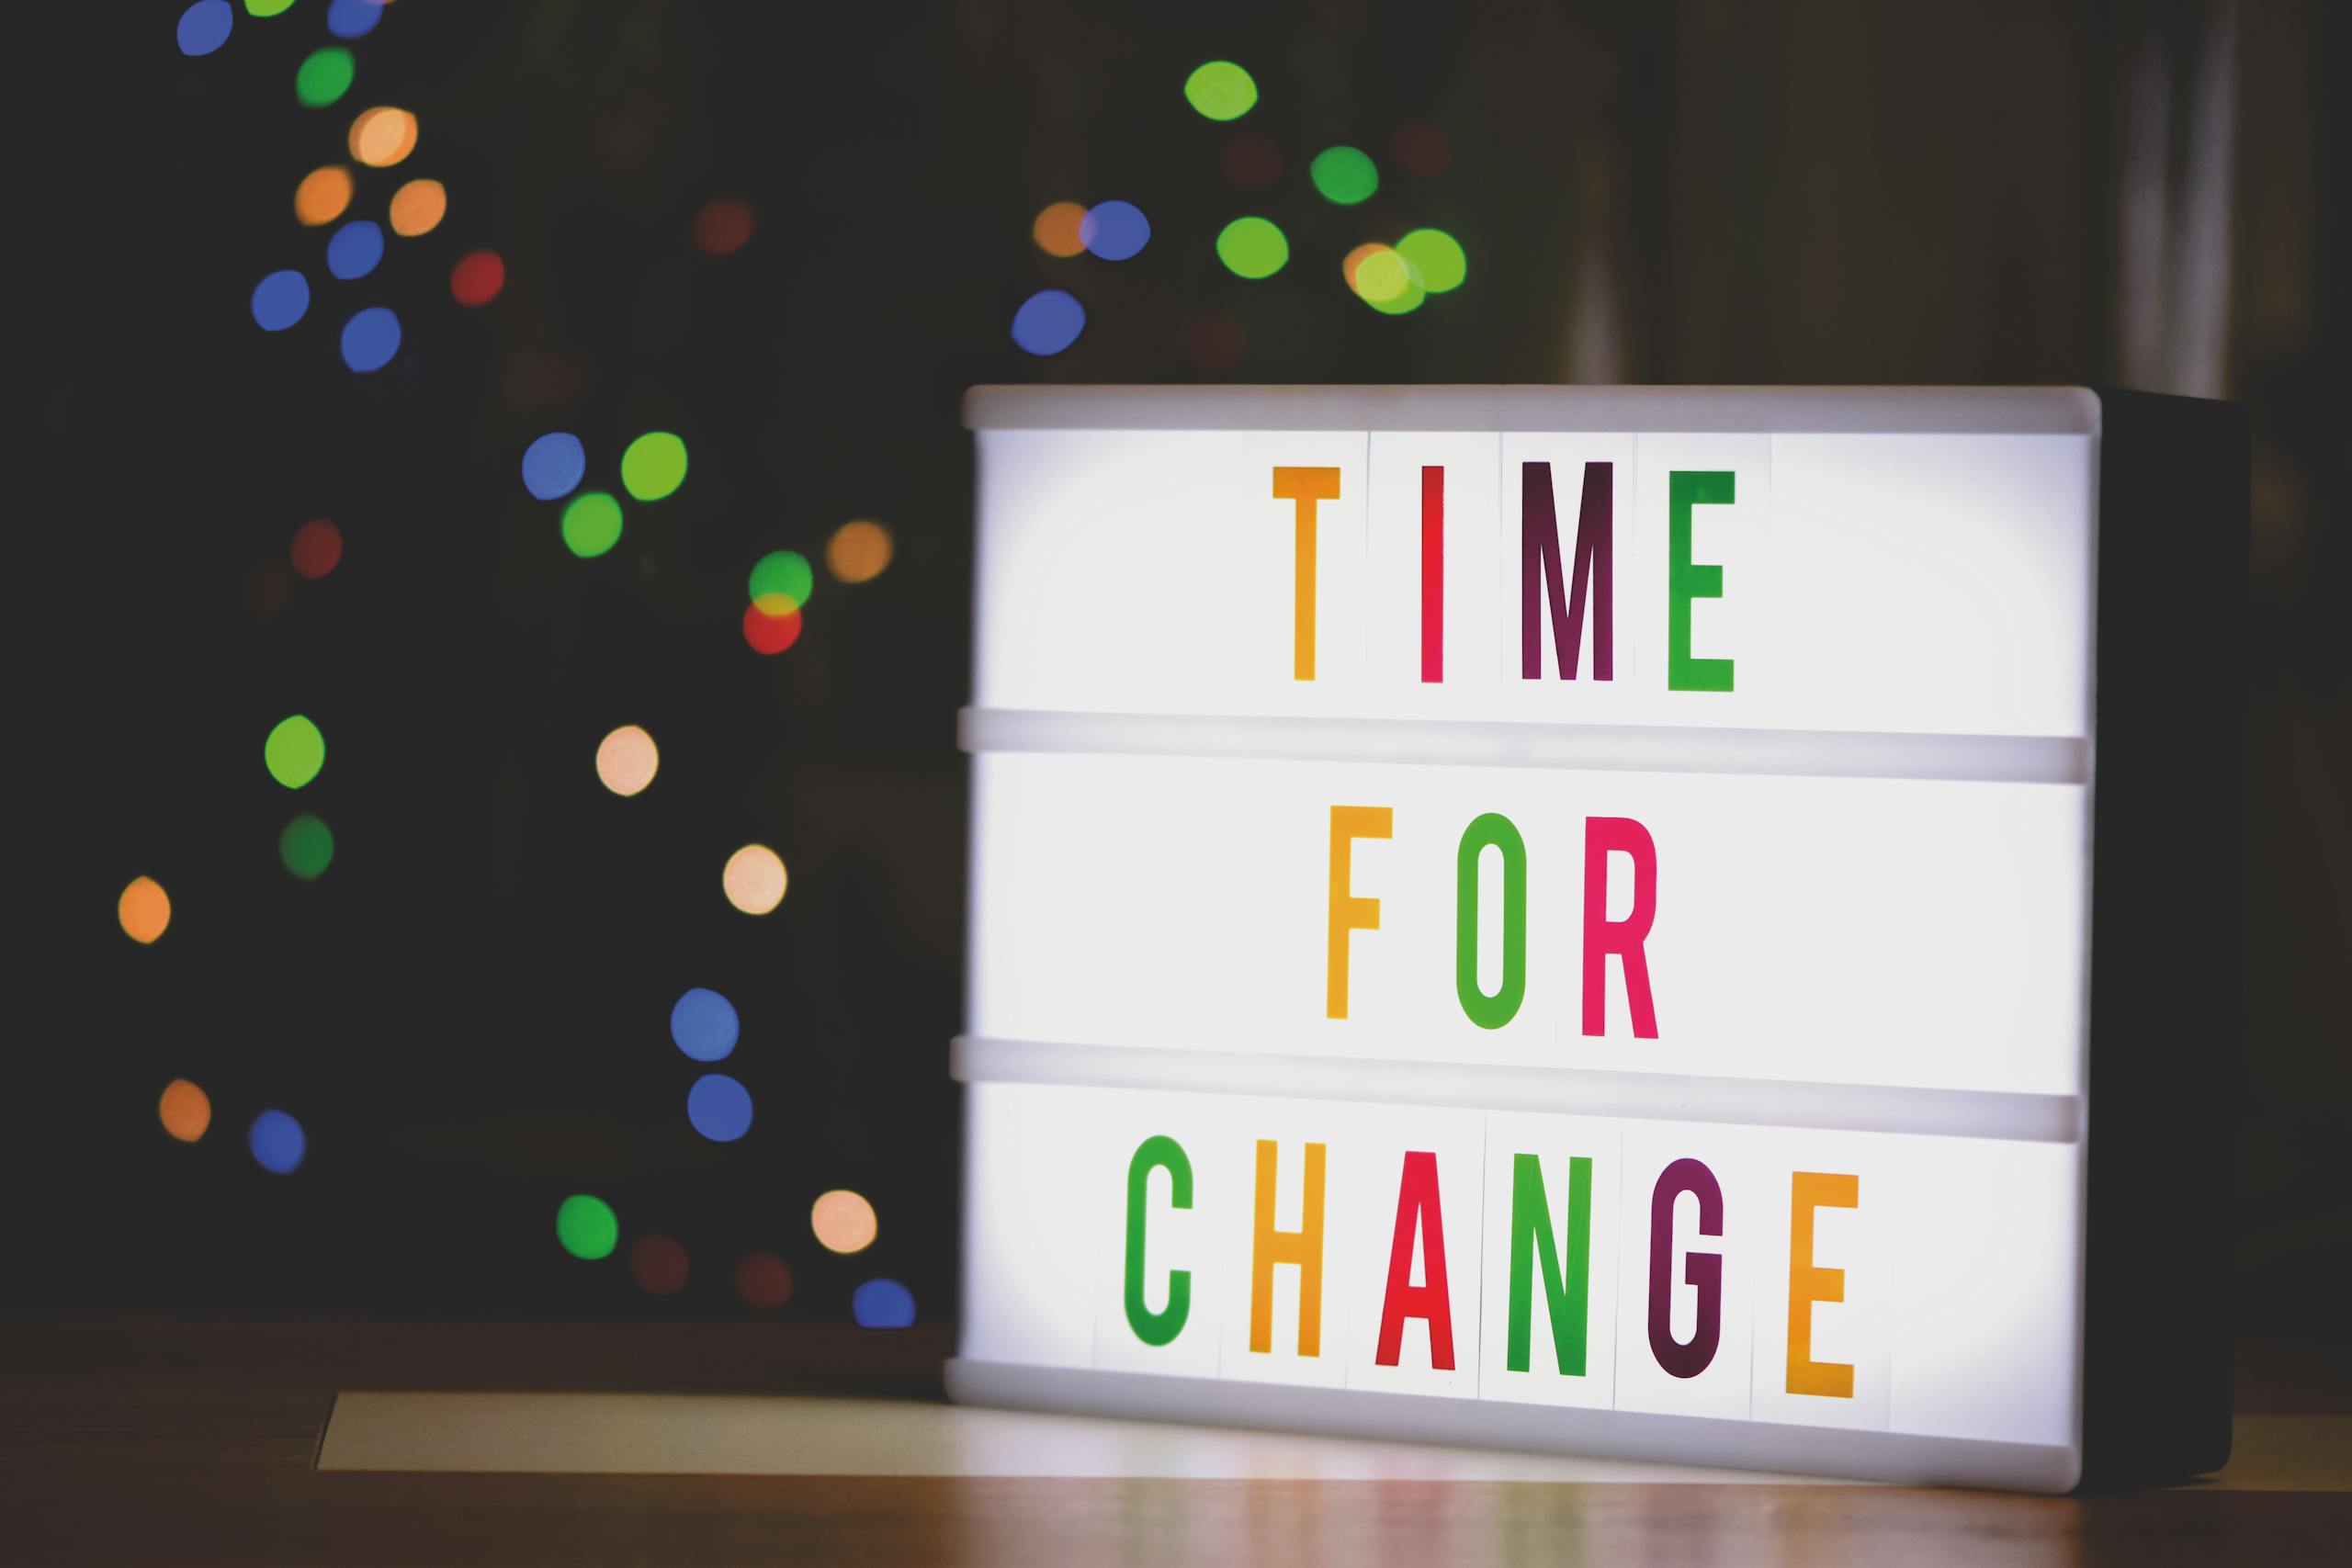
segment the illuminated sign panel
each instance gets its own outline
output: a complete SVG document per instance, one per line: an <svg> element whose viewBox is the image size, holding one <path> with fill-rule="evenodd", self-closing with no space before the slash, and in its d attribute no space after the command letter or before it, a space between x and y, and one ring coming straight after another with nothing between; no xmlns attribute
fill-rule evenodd
<svg viewBox="0 0 2352 1568"><path fill-rule="evenodd" d="M2233 1026L2226 913L2235 841L2226 773L2169 719L2179 703L2226 710L2229 621L2211 573L2245 539L2244 433L2221 406L2075 391L1465 389L980 389L979 523L967 1031L954 1055L968 1090L964 1337L950 1387L978 1400L2041 1489L2216 1462L2211 1281L2183 1277L2177 1231L2219 1202L2183 1032Z"/></svg>

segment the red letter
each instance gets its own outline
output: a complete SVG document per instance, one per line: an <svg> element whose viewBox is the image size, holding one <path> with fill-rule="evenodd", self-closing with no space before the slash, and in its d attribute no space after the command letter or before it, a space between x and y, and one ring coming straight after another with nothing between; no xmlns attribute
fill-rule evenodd
<svg viewBox="0 0 2352 1568"><path fill-rule="evenodd" d="M1433 465L1421 468L1421 681L1426 683L1442 682L1443 598L1444 468Z"/></svg>
<svg viewBox="0 0 2352 1568"><path fill-rule="evenodd" d="M1657 1039L1657 1028L1644 945L1655 919L1657 901L1657 860L1653 840L1645 827L1632 818L1588 818L1584 891L1584 934L1582 976L1582 1033L1588 1037L1605 1034L1605 958L1611 953L1622 958L1628 1003L1636 1039ZM1625 854L1633 861L1634 892L1632 911L1623 922L1607 921L1608 856L1613 852Z"/></svg>
<svg viewBox="0 0 2352 1568"><path fill-rule="evenodd" d="M1432 1367L1444 1371L1455 1370L1436 1156L1431 1151L1409 1151L1404 1156L1398 1205L1375 1362L1385 1367L1398 1365L1404 1318L1416 1315L1428 1320ZM1425 1283L1417 1288L1408 1284L1417 1230L1420 1234Z"/></svg>

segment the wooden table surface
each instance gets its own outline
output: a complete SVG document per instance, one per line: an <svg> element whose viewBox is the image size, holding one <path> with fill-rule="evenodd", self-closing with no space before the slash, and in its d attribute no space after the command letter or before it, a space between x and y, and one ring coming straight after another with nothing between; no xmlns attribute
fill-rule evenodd
<svg viewBox="0 0 2352 1568"><path fill-rule="evenodd" d="M934 1398L948 1336L933 1328L881 1336L819 1323L0 1318L0 1563L955 1563L1233 1562L1713 1564L2116 1564L2346 1562L2352 1499L2346 1492L2185 1490L2052 1499L1885 1487L1759 1484L322 1472L313 1459L339 1389L855 1393ZM2342 1354L2259 1348L2241 1355L2241 1410L2327 1416L2352 1414Z"/></svg>

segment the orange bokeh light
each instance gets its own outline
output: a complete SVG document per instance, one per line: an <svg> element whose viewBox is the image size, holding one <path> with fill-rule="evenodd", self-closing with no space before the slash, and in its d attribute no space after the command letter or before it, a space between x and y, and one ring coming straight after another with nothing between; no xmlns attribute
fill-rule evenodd
<svg viewBox="0 0 2352 1568"><path fill-rule="evenodd" d="M604 738L595 754L595 767L600 781L614 794L627 797L641 793L653 781L659 767L659 750L650 734L640 727L632 725L616 728Z"/></svg>
<svg viewBox="0 0 2352 1568"><path fill-rule="evenodd" d="M193 1143L200 1139L209 1128L212 1113L209 1098L199 1087L186 1079L174 1079L166 1087L159 1100L158 1113L161 1123L170 1137L184 1143Z"/></svg>
<svg viewBox="0 0 2352 1568"><path fill-rule="evenodd" d="M865 582L879 575L892 560L895 547L888 529L871 520L856 520L842 525L832 536L826 547L827 566L837 580L848 583Z"/></svg>
<svg viewBox="0 0 2352 1568"><path fill-rule="evenodd" d="M410 180L395 192L390 204L389 213L390 224L395 233L404 237L413 237L429 232L442 222L447 211L447 192L440 181L427 178Z"/></svg>
<svg viewBox="0 0 2352 1568"><path fill-rule="evenodd" d="M779 856L769 847L755 843L743 846L728 858L721 878L728 901L737 909L747 914L764 915L775 909L785 896L787 884L786 868Z"/></svg>
<svg viewBox="0 0 2352 1568"><path fill-rule="evenodd" d="M333 221L347 209L354 193L353 176L346 167L330 164L312 171L299 185L293 199L298 220L305 226L317 227Z"/></svg>
<svg viewBox="0 0 2352 1568"><path fill-rule="evenodd" d="M1033 223L1033 239L1041 249L1057 257L1073 257L1085 250L1080 229L1089 209L1083 204L1058 200L1041 210Z"/></svg>
<svg viewBox="0 0 2352 1568"><path fill-rule="evenodd" d="M391 107L376 107L364 111L353 120L347 139L352 156L362 164L385 168L398 164L409 156L417 143L419 129L414 114Z"/></svg>
<svg viewBox="0 0 2352 1568"><path fill-rule="evenodd" d="M1391 250L1390 245L1374 242L1359 245L1346 254L1342 262L1343 277L1351 290L1358 290L1357 273L1362 264L1372 256Z"/></svg>
<svg viewBox="0 0 2352 1568"><path fill-rule="evenodd" d="M870 1201L856 1192L839 1189L823 1193L812 1206L811 1225L818 1241L830 1251L839 1254L855 1254L872 1245L877 1234L877 1219Z"/></svg>
<svg viewBox="0 0 2352 1568"><path fill-rule="evenodd" d="M119 900L118 916L122 929L134 942L150 945L164 934L173 918L170 899L161 886L152 877L141 875L134 880L124 889Z"/></svg>

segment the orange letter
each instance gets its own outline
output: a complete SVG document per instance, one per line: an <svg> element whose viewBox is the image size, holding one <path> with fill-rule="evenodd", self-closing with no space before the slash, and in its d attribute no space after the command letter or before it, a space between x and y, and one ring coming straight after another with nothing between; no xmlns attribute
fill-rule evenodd
<svg viewBox="0 0 2352 1568"><path fill-rule="evenodd" d="M1262 1354L1271 1351L1272 1270L1277 1264L1293 1264L1300 1269L1298 1355L1319 1357L1320 1286L1323 1241L1326 1145L1306 1143L1300 1230L1286 1233L1274 1228L1277 1144L1263 1139L1257 1141L1250 1349Z"/></svg>
<svg viewBox="0 0 2352 1568"><path fill-rule="evenodd" d="M1825 1206L1857 1208L1859 1179L1852 1175L1795 1172L1792 1181L1792 1221L1786 1387L1792 1393L1844 1398L1853 1397L1853 1368L1850 1364L1816 1362L1811 1359L1813 1303L1842 1303L1844 1270L1813 1266L1815 1208Z"/></svg>
<svg viewBox="0 0 2352 1568"><path fill-rule="evenodd" d="M1336 467L1276 467L1272 470L1272 498L1295 502L1295 632L1294 679L1304 682L1316 679L1317 507L1319 501L1339 499L1340 470Z"/></svg>
<svg viewBox="0 0 2352 1568"><path fill-rule="evenodd" d="M1351 843L1357 838L1386 840L1392 836L1393 810L1387 807L1331 807L1327 969L1327 1017L1340 1021L1348 1018L1350 934L1353 930L1378 931L1380 900L1351 896Z"/></svg>

